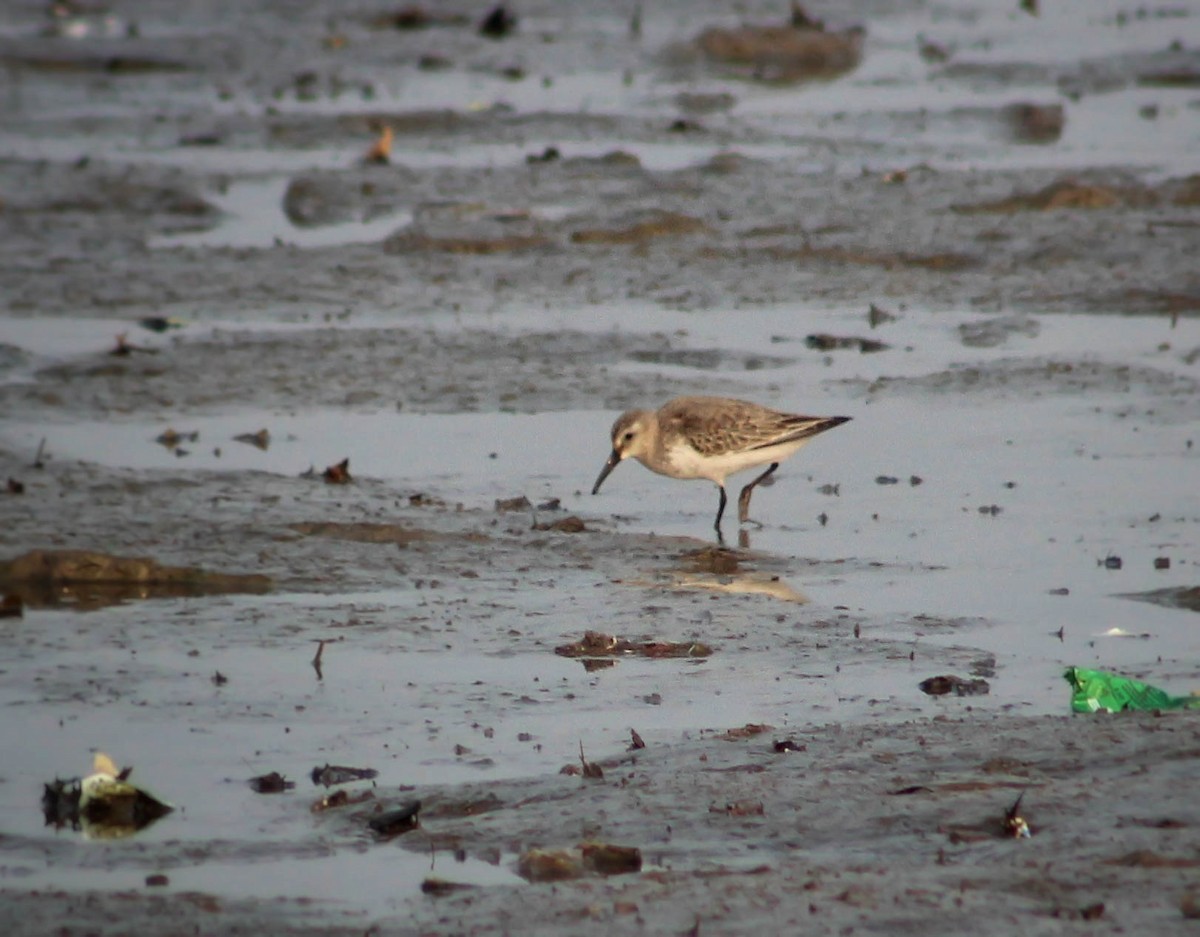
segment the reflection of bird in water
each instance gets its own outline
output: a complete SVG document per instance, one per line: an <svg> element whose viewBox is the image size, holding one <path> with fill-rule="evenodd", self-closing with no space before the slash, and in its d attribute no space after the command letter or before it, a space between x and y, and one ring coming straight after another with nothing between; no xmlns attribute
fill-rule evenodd
<svg viewBox="0 0 1200 937"><path fill-rule="evenodd" d="M714 527L721 537L721 521L727 502L725 477L761 465L770 466L742 489L738 500L739 522L746 522L752 490L772 475L780 463L801 448L812 437L849 421L849 417L812 417L780 412L749 402L727 398L697 396L674 398L657 411L630 410L618 418L611 429L612 451L592 490L596 495L605 479L622 460L632 457L656 473L680 479L709 479L719 486L720 498Z"/></svg>

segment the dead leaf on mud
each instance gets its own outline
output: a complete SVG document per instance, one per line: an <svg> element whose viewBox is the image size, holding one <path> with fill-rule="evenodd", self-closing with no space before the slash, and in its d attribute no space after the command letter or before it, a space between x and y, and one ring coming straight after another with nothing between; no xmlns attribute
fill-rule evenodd
<svg viewBox="0 0 1200 937"><path fill-rule="evenodd" d="M550 882L576 879L590 873L608 876L633 873L641 870L643 861L640 848L595 842L585 842L573 848L555 849L529 849L518 858L517 871L520 876L531 882Z"/></svg>
<svg viewBox="0 0 1200 937"><path fill-rule="evenodd" d="M1062 104L1038 104L1023 102L1009 105L1004 111L1013 139L1019 143L1042 144L1055 142L1061 137L1066 118Z"/></svg>
<svg viewBox="0 0 1200 937"><path fill-rule="evenodd" d="M372 780L378 776L378 771L374 769L331 765L327 763L323 766L317 766L312 769L310 776L314 785L329 787L364 780Z"/></svg>
<svg viewBox="0 0 1200 937"><path fill-rule="evenodd" d="M743 726L730 729L719 735L718 738L731 741L749 738L759 735L765 732L772 731L774 727L767 724L756 724L748 723Z"/></svg>
<svg viewBox="0 0 1200 937"><path fill-rule="evenodd" d="M534 508L532 504L526 496L522 495L504 499L496 499L494 505L494 509L496 513L504 513L530 511Z"/></svg>
<svg viewBox="0 0 1200 937"><path fill-rule="evenodd" d="M270 794L281 793L295 788L295 782L289 781L277 771L272 772L251 778L247 782L253 791L260 794Z"/></svg>
<svg viewBox="0 0 1200 937"><path fill-rule="evenodd" d="M346 484L353 481L348 469L349 463L349 458L347 457L340 462L326 467L322 474L323 480L328 484Z"/></svg>
<svg viewBox="0 0 1200 937"><path fill-rule="evenodd" d="M823 24L809 18L797 19L794 15L790 23L775 25L744 25L732 28L710 27L699 34L693 42L695 48L710 62L731 68L744 77L773 82L797 82L816 79L830 79L855 69L861 61L865 30L857 26L840 32L826 32Z"/></svg>
<svg viewBox="0 0 1200 937"><path fill-rule="evenodd" d="M353 795L343 789L322 796L310 805L310 812L319 813L345 806L357 805L374 799L376 794L371 790L365 790Z"/></svg>
<svg viewBox="0 0 1200 937"><path fill-rule="evenodd" d="M990 686L986 680L977 678L969 680L953 675L942 675L924 679L919 685L922 692L932 696L946 695L952 693L957 696L987 695L990 691Z"/></svg>
<svg viewBox="0 0 1200 937"><path fill-rule="evenodd" d="M536 523L532 525L532 529L538 531L554 531L568 533L580 533L588 530L583 520L577 516L571 515L548 523Z"/></svg>
<svg viewBox="0 0 1200 937"><path fill-rule="evenodd" d="M713 652L709 646L699 642L636 642L599 632L587 631L580 641L556 647L555 654L567 657L596 657L639 656L652 658L709 657Z"/></svg>
<svg viewBox="0 0 1200 937"><path fill-rule="evenodd" d="M644 749L646 746L644 741L640 735L636 730L631 728L630 730L631 736L631 742L627 750L632 751Z"/></svg>
<svg viewBox="0 0 1200 937"><path fill-rule="evenodd" d="M430 877L423 880L420 887L423 894L435 897L446 895L480 887L471 883L454 882Z"/></svg>
<svg viewBox="0 0 1200 937"><path fill-rule="evenodd" d="M625 874L640 871L643 863L640 848L593 842L588 842L579 845L583 867L607 876Z"/></svg>
<svg viewBox="0 0 1200 937"><path fill-rule="evenodd" d="M565 849L553 850L533 848L520 855L517 864L517 873L531 883L543 882L564 881L580 877L583 873L582 858L578 851Z"/></svg>
<svg viewBox="0 0 1200 937"><path fill-rule="evenodd" d="M720 805L712 805L709 809L709 813L721 813L731 816L763 816L765 813L764 804L760 801L741 800Z"/></svg>
<svg viewBox="0 0 1200 937"><path fill-rule="evenodd" d="M856 350L864 354L887 350L890 346L881 341L855 336L837 336L825 333L809 334L805 340L805 344L810 348L821 351L844 350Z"/></svg>
<svg viewBox="0 0 1200 937"><path fill-rule="evenodd" d="M401 807L378 814L368 820L368 826L377 834L384 837L389 837L402 834L419 827L419 813L421 806L421 802L417 800L406 802Z"/></svg>
<svg viewBox="0 0 1200 937"><path fill-rule="evenodd" d="M1025 792L1022 791L1011 806L1006 808L1001 828L1004 835L1016 838L1028 838L1032 837L1032 831L1027 821L1021 814L1020 808Z"/></svg>
<svg viewBox="0 0 1200 937"><path fill-rule="evenodd" d="M271 441L271 437L268 429L263 428L256 432L239 434L233 437L234 441L253 446L264 451L268 450Z"/></svg>
<svg viewBox="0 0 1200 937"><path fill-rule="evenodd" d="M155 442L170 450L175 450L183 443L195 443L198 439L199 435L199 431L179 432L169 426L165 431L155 438Z"/></svg>
<svg viewBox="0 0 1200 937"><path fill-rule="evenodd" d="M603 769L599 764L587 761L581 740L579 744L581 771L582 777L586 779L591 779L602 780L604 777Z"/></svg>
<svg viewBox="0 0 1200 937"><path fill-rule="evenodd" d="M517 28L518 19L515 13L511 12L505 4L498 4L490 10L479 24L478 31L481 36L497 40L507 37Z"/></svg>
<svg viewBox="0 0 1200 937"><path fill-rule="evenodd" d="M389 165L394 138L394 129L389 125L384 125L378 137L363 157L363 162L369 165Z"/></svg>

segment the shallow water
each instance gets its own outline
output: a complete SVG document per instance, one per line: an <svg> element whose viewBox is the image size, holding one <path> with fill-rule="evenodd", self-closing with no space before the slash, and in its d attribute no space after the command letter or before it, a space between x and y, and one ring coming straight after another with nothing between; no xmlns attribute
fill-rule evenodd
<svg viewBox="0 0 1200 937"><path fill-rule="evenodd" d="M1120 315L1121 299L1081 305L1106 314L1045 315L1036 306L990 347L964 344L961 331L1009 312L1002 294L934 302L903 264L874 281L852 264L778 280L770 303L756 298L756 262L678 286L662 274L677 258L659 243L569 256L567 274L520 277L517 257L391 258L373 248L438 192L436 172L477 171L486 211L612 224L654 202L653 189L614 190L614 221L566 176L524 201L482 184L553 144L566 159L626 151L650 174L684 173L729 150L744 156L749 212L729 218L730 230L827 224L836 236L872 219L804 216L772 182L829 189L889 169L924 165L963 202L1025 188L1022 172L1127 169L1149 183L1200 169L1195 87L1147 87L1136 80L1195 19L1163 10L1118 24L1113 4L1055 3L1034 18L1012 9L958 2L872 16L864 65L840 81L785 88L734 80L658 52L697 31L692 4L648 10L642 45L626 43L624 14L527 18L527 79L500 78L509 45L463 53L450 72L422 73L389 46L396 38L351 30L359 87L301 102L290 84L313 52L284 38L243 86L196 88L195 76L80 76L30 73L6 92L0 156L75 168L115 165L197 192L221 213L208 227L140 227L111 279L145 286L152 302L78 275L110 232L77 197L38 214L18 195L5 221L83 215L80 245L36 245L21 262L46 264L70 314L45 315L35 297L0 311L0 383L36 388L37 406L0 415L0 444L36 499L53 488L26 465L41 442L64 485L94 486L97 503L5 542L6 554L38 546L121 544L121 552L171 555L250 572L276 554L320 555L268 595L134 599L97 608L41 606L0 624L1 828L8 839L0 879L19 889L134 890L162 870L176 889L246 897L303 896L374 916L401 912L426 874L489 885L516 883L509 852L458 863L416 833L382 844L343 814L312 815L309 770L325 762L377 768L379 800L391 804L405 788L552 776L562 765L623 752L633 727L654 747L747 723L771 723L771 735L965 712L1065 713L1067 664L1123 671L1181 694L1197 688L1195 612L1130 601L1119 594L1197 584L1200 540L1200 319ZM855 418L805 449L756 494L740 573L696 574L685 554L712 545L716 492L622 465L592 498L621 389L654 406L675 389L744 395L779 407ZM530 341L528 390L504 413L492 402L397 408L410 374L380 371L362 404L313 405L302 383L324 363L320 347L297 340L325 329L361 359L394 328L456 339L469 391L506 377L470 368L500 338ZM429 174L383 218L298 229L283 214L282 195L294 173L350 168L369 144L362 118L447 109L456 119L398 137L393 162ZM94 748L135 767L133 778L180 809L130 841L102 843L41 827L40 784L86 771ZM588 631L713 645L707 659L625 660L593 672L553 651ZM178 405L188 391L166 365L150 400L136 394L141 371L91 378L122 331L156 363L199 348L203 406ZM1010 267L1050 296L1070 292L1030 231L1053 220L1002 215L969 250L1009 250ZM294 397L276 407L253 373L228 373L219 340L266 334L262 353L297 379ZM421 530L431 540L362 548L295 532L296 522L345 519ZM1052 146L1015 143L1001 111L1020 101L1063 104L1067 124ZM571 335L647 338L596 366L590 385L571 370ZM932 699L916 688L928 675L989 671L987 697ZM1155 249L1144 225L1127 224L1116 268L1133 278ZM729 94L731 104L674 133L681 92ZM878 354L813 351L804 338L822 332L887 341ZM630 293L566 299L574 273L594 271ZM359 485L343 490L297 479L347 457ZM208 549L201 541L218 506L248 543ZM855 290L854 305L823 304L807 293L832 274ZM286 795L254 795L244 780L277 769L298 784ZM136 317L161 312L185 317L185 327L159 336L135 327ZM564 509L497 515L493 502L520 494ZM703 215L705 189L692 178L654 178L671 196L680 185ZM572 512L590 529L574 536L528 529ZM259 284L252 263L264 256L297 282ZM953 52L946 67L919 58L918 34ZM1062 222L1080 233L1125 222L1102 213ZM353 272L314 288L298 274L345 265ZM190 35L196 24L159 24L147 16L143 35ZM900 316L871 331L863 309L873 300ZM167 428L200 435L175 451L153 441ZM447 503L426 515L407 507L416 491ZM265 427L272 437L265 451L233 439ZM533 335L568 336L544 362ZM478 285L475 301L452 307L459 282ZM8 498L0 508L17 525L28 503ZM233 285L223 300L204 289L223 276ZM181 144L213 127L214 147ZM961 169L983 180L983 193L953 176ZM320 673L311 664L317 640L327 640ZM347 400L363 389L344 373ZM1161 236L1186 244L1187 226Z"/></svg>

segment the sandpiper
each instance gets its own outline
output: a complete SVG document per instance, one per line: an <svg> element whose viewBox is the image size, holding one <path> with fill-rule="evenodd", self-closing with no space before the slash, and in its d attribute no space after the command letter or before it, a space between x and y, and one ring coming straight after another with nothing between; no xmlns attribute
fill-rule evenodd
<svg viewBox="0 0 1200 937"><path fill-rule="evenodd" d="M751 492L812 437L849 421L849 416L815 417L779 412L751 402L728 398L693 396L672 399L656 411L632 410L621 415L612 426L612 450L592 490L595 496L606 478L623 459L634 457L653 472L680 479L709 479L719 486L720 498L714 528L721 537L721 521L727 502L725 482L728 475L769 463L769 467L741 490L738 502L740 523L747 522Z"/></svg>

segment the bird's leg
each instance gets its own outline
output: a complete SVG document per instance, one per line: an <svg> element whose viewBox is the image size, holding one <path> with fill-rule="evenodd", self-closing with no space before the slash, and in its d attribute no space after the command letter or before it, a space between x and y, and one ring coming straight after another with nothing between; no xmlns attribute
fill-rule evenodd
<svg viewBox="0 0 1200 937"><path fill-rule="evenodd" d="M723 485L719 485L719 505L714 527L718 535L719 540L723 545L724 541L721 526L721 520L726 507L727 499L726 491Z"/></svg>
<svg viewBox="0 0 1200 937"><path fill-rule="evenodd" d="M779 466L779 462L773 462L766 471L742 488L738 499L739 517L740 522L745 523L748 519L748 512L751 495L754 488L769 477Z"/></svg>

